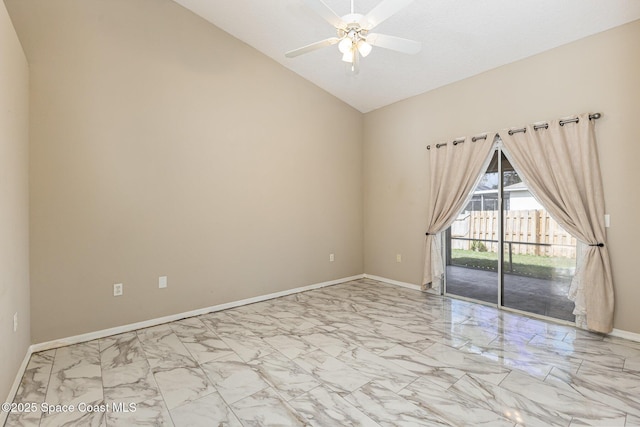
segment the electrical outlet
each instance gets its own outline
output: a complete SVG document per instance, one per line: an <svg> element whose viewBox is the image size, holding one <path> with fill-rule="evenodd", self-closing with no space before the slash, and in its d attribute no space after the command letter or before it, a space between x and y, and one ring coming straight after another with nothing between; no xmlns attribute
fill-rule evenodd
<svg viewBox="0 0 640 427"><path fill-rule="evenodd" d="M402 261L402 256L401 254L397 254L396 257L396 261L399 263L403 262Z"/></svg>
<svg viewBox="0 0 640 427"><path fill-rule="evenodd" d="M332 252L330 255L329 253L329 260L330 262L334 262L335 260L335 256Z"/></svg>
<svg viewBox="0 0 640 427"><path fill-rule="evenodd" d="M18 328L18 313L16 312L13 317L13 331L16 332Z"/></svg>
<svg viewBox="0 0 640 427"><path fill-rule="evenodd" d="M167 276L160 276L159 279L158 284L159 288L166 288L167 286Z"/></svg>
<svg viewBox="0 0 640 427"><path fill-rule="evenodd" d="M123 295L123 284L121 283L117 284L114 284L113 287L113 295L115 296L119 296Z"/></svg>
<svg viewBox="0 0 640 427"><path fill-rule="evenodd" d="M610 214L605 214L604 217L605 227L610 227Z"/></svg>

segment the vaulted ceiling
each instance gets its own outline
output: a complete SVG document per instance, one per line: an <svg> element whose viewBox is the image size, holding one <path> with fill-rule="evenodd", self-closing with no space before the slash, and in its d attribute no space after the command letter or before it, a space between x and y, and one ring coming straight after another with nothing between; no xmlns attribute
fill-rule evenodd
<svg viewBox="0 0 640 427"><path fill-rule="evenodd" d="M230 1L190 0L175 1L361 111L367 112L410 97L626 23L640 18L640 0L416 0L377 27L376 32L421 41L422 49L417 55L408 55L376 47L371 54L361 61L361 71L356 77L348 73L337 46L331 46L294 58L285 58L285 52L336 35L335 29L318 15L302 0L236 0ZM340 16L350 13L350 0L323 0ZM364 14L373 9L381 0L355 0L355 11Z"/></svg>

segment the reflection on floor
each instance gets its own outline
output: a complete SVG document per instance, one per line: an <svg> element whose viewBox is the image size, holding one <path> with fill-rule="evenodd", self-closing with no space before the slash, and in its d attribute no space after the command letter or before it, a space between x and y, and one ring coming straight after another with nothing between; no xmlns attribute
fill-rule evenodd
<svg viewBox="0 0 640 427"><path fill-rule="evenodd" d="M534 278L504 273L504 290L503 297L505 306L562 320L575 321L575 316L573 315L574 303L566 297L570 286L568 281L557 281ZM494 272L449 265L447 269L447 293L492 303L497 304L498 273Z"/></svg>
<svg viewBox="0 0 640 427"><path fill-rule="evenodd" d="M520 426L619 425L640 425L640 343L599 335L463 301L436 296L364 279L35 354L32 356L14 402L37 404L37 412L10 415L6 426L208 426L212 425L245 426L388 426L461 425ZM42 415L42 403L49 405L74 405L74 411L55 411Z"/></svg>

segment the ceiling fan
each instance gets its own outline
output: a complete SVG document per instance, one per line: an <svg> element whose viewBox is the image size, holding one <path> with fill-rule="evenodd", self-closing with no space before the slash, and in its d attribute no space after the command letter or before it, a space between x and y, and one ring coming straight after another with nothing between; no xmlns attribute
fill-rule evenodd
<svg viewBox="0 0 640 427"><path fill-rule="evenodd" d="M384 0L366 15L355 13L354 8L354 0L351 0L351 13L341 17L337 14L321 0L304 0L307 5L333 26L337 32L337 37L333 37L310 44L287 52L285 56L291 58L328 46L338 44L338 48L342 55L342 60L349 63L349 70L354 74L359 73L359 56L366 57L371 51L373 46L376 46L408 54L414 54L419 52L421 48L421 43L415 41L388 35L369 32L382 22L393 15L413 1L414 0Z"/></svg>

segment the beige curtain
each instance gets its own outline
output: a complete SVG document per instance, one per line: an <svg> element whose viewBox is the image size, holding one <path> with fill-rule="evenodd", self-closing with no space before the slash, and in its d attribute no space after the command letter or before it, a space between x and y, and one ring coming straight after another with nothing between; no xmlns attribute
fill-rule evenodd
<svg viewBox="0 0 640 427"><path fill-rule="evenodd" d="M525 132L511 133L507 130L500 133L506 154L532 192L555 219L570 233L585 244L581 262L572 281L570 297L575 303L576 321L578 325L598 332L607 333L612 330L614 301L612 276L604 226L604 196L594 131L594 121L589 120L589 114L583 114L578 117L578 122L563 124L558 120L549 122L548 127L535 130L533 125L527 126Z"/></svg>
<svg viewBox="0 0 640 427"><path fill-rule="evenodd" d="M463 143L458 143L449 142L445 145L431 146L430 153L430 196L428 201L426 246L422 290L431 289L435 292L440 293L443 275L443 265L441 257L441 240L439 234L451 225L468 200L472 192L487 166L494 146L493 137L473 142L471 137L465 138Z"/></svg>

